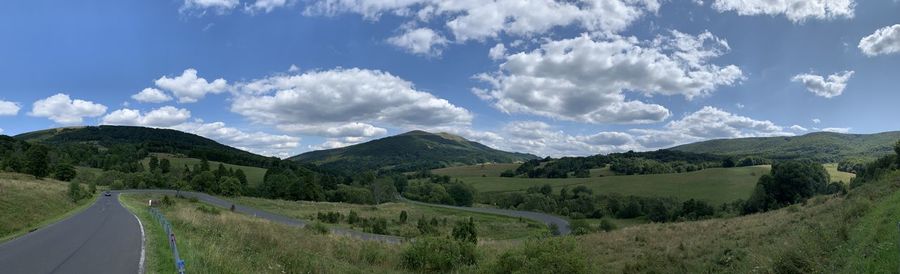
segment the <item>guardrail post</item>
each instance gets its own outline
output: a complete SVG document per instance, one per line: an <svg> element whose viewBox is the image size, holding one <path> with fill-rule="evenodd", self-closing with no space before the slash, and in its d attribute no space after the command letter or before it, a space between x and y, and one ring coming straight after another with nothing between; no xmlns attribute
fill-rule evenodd
<svg viewBox="0 0 900 274"><path fill-rule="evenodd" d="M158 221L162 228L167 238L167 242L168 242L172 251L177 273L181 274L185 274L185 261L181 259L178 251L177 246L175 234L171 224L162 214L158 209L151 207L149 211L154 218Z"/></svg>

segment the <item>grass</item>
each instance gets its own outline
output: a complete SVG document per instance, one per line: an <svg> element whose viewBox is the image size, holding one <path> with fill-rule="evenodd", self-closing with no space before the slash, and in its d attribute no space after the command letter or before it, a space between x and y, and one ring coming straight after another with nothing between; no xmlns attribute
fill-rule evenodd
<svg viewBox="0 0 900 274"><path fill-rule="evenodd" d="M139 218L143 227L145 235L145 268L148 273L173 273L176 268L172 252L169 248L168 239L162 227L151 215L146 205L146 201L151 196L143 196L127 194L120 194L119 199L120 203ZM177 230L175 236L180 236ZM156 196L152 199L156 200Z"/></svg>
<svg viewBox="0 0 900 274"><path fill-rule="evenodd" d="M257 186L262 183L264 177L267 169L255 167L235 165L225 163L221 163L228 169L242 169L247 177L248 183L251 186ZM199 165L202 161L201 159L191 158L162 153L152 153L160 159L169 159L172 170L183 170L185 165L192 169L193 169L195 165ZM209 161L209 163L211 170L215 170L221 162ZM145 167L149 165L149 157L141 161Z"/></svg>
<svg viewBox="0 0 900 274"><path fill-rule="evenodd" d="M824 166L826 170L829 174L832 182L843 182L847 184L854 178L856 177L856 174L846 172L838 171L837 168L838 164L834 163L826 164Z"/></svg>
<svg viewBox="0 0 900 274"><path fill-rule="evenodd" d="M298 219L316 220L316 213L339 212L346 217L352 209L362 218L383 218L388 220L388 234L406 237L417 237L419 233L416 227L417 221L423 217L428 220L434 217L440 220L447 219L447 225L440 225L438 229L443 234L449 234L455 222L466 220L470 217L474 218L479 238L497 240L515 239L545 235L550 232L544 225L531 220L488 214L484 214L430 206L416 205L405 203L386 203L375 206L340 203L274 200L248 197L230 198L238 204L250 206ZM398 223L401 211L407 211L408 219L405 224ZM358 227L354 227L344 222L337 224L327 224L362 230Z"/></svg>
<svg viewBox="0 0 900 274"><path fill-rule="evenodd" d="M847 262L839 267L842 273L895 273L900 267L900 263L897 259L899 253L898 246L900 239L898 235L898 221L900 221L900 192L895 192L883 202L878 203L871 212L863 217L855 228L851 231L848 243L841 247L839 256L847 258Z"/></svg>
<svg viewBox="0 0 900 274"><path fill-rule="evenodd" d="M497 163L493 164L485 164L451 167L431 170L433 174L440 175L445 175L458 178L469 177L500 177L501 173L507 170L515 170L521 164L513 163Z"/></svg>
<svg viewBox="0 0 900 274"><path fill-rule="evenodd" d="M462 178L462 180L475 188L478 192L483 194L524 191L530 187L548 184L556 191L564 187L572 188L581 185L588 187L596 193L617 193L625 195L673 197L686 200L691 198L703 200L716 204L728 202L749 197L759 177L769 172L770 166L755 166L736 168L711 168L695 172L667 174L620 176L611 176L592 178L570 178L564 179L477 177Z"/></svg>
<svg viewBox="0 0 900 274"><path fill-rule="evenodd" d="M77 203L72 202L68 195L68 183L49 179L38 180L29 175L10 173L0 173L0 242L5 242L39 228L56 222L79 212L93 203L97 196L81 200Z"/></svg>
<svg viewBox="0 0 900 274"><path fill-rule="evenodd" d="M367 242L345 237L318 234L310 230L288 226L223 210L218 214L208 214L197 210L199 203L191 203L183 199L176 199L175 205L161 209L163 213L172 223L178 239L179 252L186 263L186 270L191 273L400 273L398 265L401 246L374 242ZM159 199L160 196L137 194L124 195L121 199L129 208L138 212L146 211L142 204L148 199ZM154 260L162 260L169 250L167 245L161 245L155 242L148 243L149 253L159 254ZM148 273L172 273L171 268L159 262L148 261ZM146 214L138 214L145 226L159 226Z"/></svg>

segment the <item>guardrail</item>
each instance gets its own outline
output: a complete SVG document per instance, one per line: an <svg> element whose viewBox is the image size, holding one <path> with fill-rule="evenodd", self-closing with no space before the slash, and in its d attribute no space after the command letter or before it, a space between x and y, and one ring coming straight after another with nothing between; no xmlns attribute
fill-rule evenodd
<svg viewBox="0 0 900 274"><path fill-rule="evenodd" d="M175 233L170 223L157 208L151 207L149 209L150 213L158 222L162 227L167 236L168 241L171 249L173 253L174 260L176 264L176 269L177 273L181 274L185 274L185 262L180 258L177 246Z"/></svg>

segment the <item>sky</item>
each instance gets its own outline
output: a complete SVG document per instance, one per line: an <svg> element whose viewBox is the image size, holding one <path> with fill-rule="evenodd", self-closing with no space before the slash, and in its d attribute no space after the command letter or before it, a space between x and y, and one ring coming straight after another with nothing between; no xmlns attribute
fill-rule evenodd
<svg viewBox="0 0 900 274"><path fill-rule="evenodd" d="M178 129L263 155L287 157L307 151L345 146L417 129L455 134L501 149L556 157L659 149L708 139L799 135L820 131L871 133L900 130L894 118L900 114L900 1L814 0L345 0L104 0L70 1L0 1L0 134L13 135L55 127L94 125L128 125Z"/></svg>

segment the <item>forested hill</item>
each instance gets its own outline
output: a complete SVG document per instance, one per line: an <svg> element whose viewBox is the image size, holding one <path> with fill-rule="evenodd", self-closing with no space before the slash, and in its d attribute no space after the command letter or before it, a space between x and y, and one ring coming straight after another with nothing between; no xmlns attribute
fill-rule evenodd
<svg viewBox="0 0 900 274"><path fill-rule="evenodd" d="M798 159L809 159L821 162L837 162L852 159L872 160L893 153L892 146L900 137L900 131L872 134L846 134L826 132L811 133L802 136L784 137L771 137L728 139L713 140L684 145L671 148L671 150L699 153L707 153L728 156L756 156L775 160Z"/></svg>
<svg viewBox="0 0 900 274"><path fill-rule="evenodd" d="M424 170L459 165L465 165L490 162L499 163L508 163L539 158L530 154L514 153L497 150L476 142L470 141L455 135L444 133L435 134L422 131L413 131L402 134L342 148L308 152L288 159L300 162L317 164L325 169L345 172L351 172L378 169L387 169L400 172Z"/></svg>
<svg viewBox="0 0 900 274"><path fill-rule="evenodd" d="M215 141L196 135L175 130L125 126L93 126L89 127L75 127L51 129L26 133L15 136L14 138L32 143L40 143L53 146L66 146L91 145L103 148L112 148L134 150L139 154L145 154L149 152L180 154L193 158L204 159L238 165L261 167L268 167L277 159L259 155L221 144Z"/></svg>

